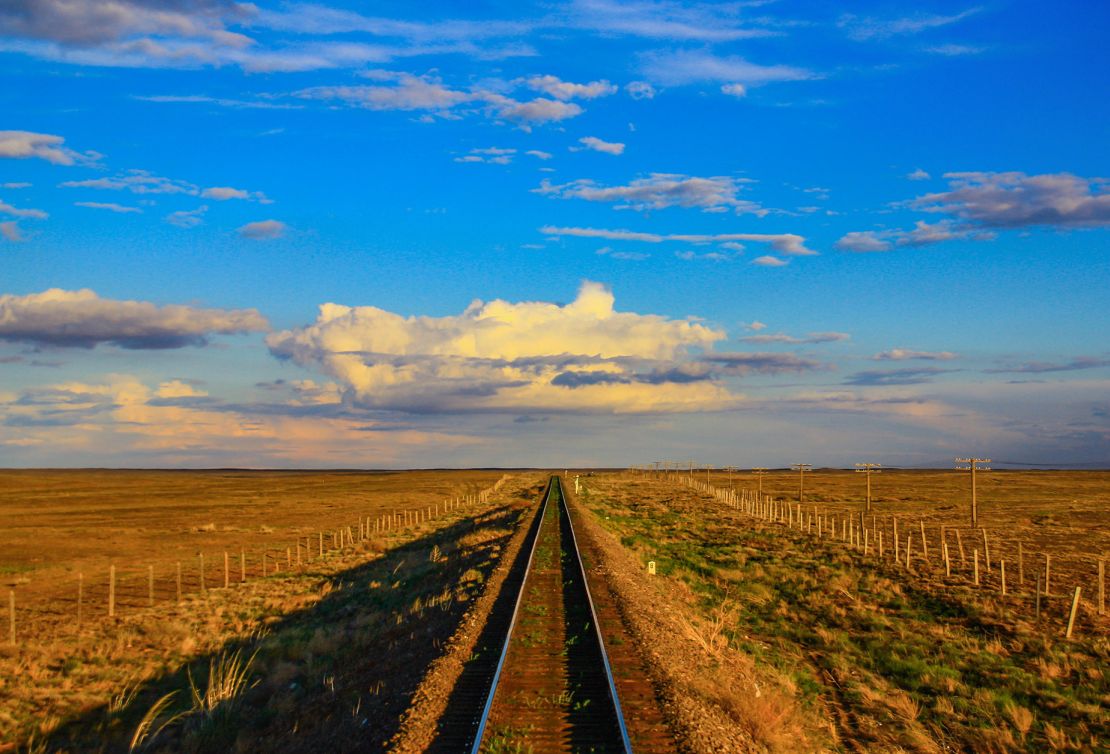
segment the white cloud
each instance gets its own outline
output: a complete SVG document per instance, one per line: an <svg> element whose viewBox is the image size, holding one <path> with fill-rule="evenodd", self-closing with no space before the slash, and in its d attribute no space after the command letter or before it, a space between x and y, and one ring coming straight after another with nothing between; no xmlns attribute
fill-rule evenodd
<svg viewBox="0 0 1110 754"><path fill-rule="evenodd" d="M741 5L730 3L723 4L696 2L672 2L668 0L576 0L570 7L570 24L593 30L605 35L627 35L645 38L690 42L723 42L776 35L774 31L745 25L739 15Z"/></svg>
<svg viewBox="0 0 1110 754"><path fill-rule="evenodd" d="M899 348L895 348L875 354L871 359L881 361L894 360L892 361L911 360L953 360L959 358L958 354L947 351L933 352Z"/></svg>
<svg viewBox="0 0 1110 754"><path fill-rule="evenodd" d="M564 81L552 75L533 76L526 80L527 85L534 90L542 92L556 99L565 101L573 99L593 99L614 94L617 90L616 86L605 80L596 81L585 84L580 84Z"/></svg>
<svg viewBox="0 0 1110 754"><path fill-rule="evenodd" d="M28 182L5 182L7 183L0 184L0 188L9 189L18 189L27 188L32 186L32 184Z"/></svg>
<svg viewBox="0 0 1110 754"><path fill-rule="evenodd" d="M775 82L796 81L817 78L817 74L806 69L783 65L762 66L735 56L717 56L709 52L685 50L675 52L651 53L644 56L642 68L645 75L654 82L666 85L679 85L709 82L742 85L748 87Z"/></svg>
<svg viewBox="0 0 1110 754"><path fill-rule="evenodd" d="M613 155L618 155L623 154L626 144L617 142L608 142L596 137L581 137L578 141L588 149Z"/></svg>
<svg viewBox="0 0 1110 754"><path fill-rule="evenodd" d="M0 158L24 159L31 158L42 159L54 164L61 165L88 164L93 163L101 156L94 152L79 153L64 146L64 137L48 134L25 131L11 130L0 132ZM0 19L4 18L0 10Z"/></svg>
<svg viewBox="0 0 1110 754"><path fill-rule="evenodd" d="M656 93L655 88L649 83L645 81L632 81L624 87L629 96L636 100L654 99Z"/></svg>
<svg viewBox="0 0 1110 754"><path fill-rule="evenodd" d="M771 343L796 344L816 344L847 341L852 337L847 333L837 332L812 332L801 338L781 333L746 336L738 339L743 342L764 344Z"/></svg>
<svg viewBox="0 0 1110 754"><path fill-rule="evenodd" d="M234 200L239 200L256 201L263 204L269 204L273 201L268 199L263 192L240 189L232 187L209 187L202 190L200 197L212 199L219 201Z"/></svg>
<svg viewBox="0 0 1110 754"><path fill-rule="evenodd" d="M985 52L988 48L986 46L949 43L927 47L925 51L934 54L950 57L958 57L976 55Z"/></svg>
<svg viewBox="0 0 1110 754"><path fill-rule="evenodd" d="M524 153L530 156L532 156L545 161L551 159L553 155L549 152L538 150L529 150Z"/></svg>
<svg viewBox="0 0 1110 754"><path fill-rule="evenodd" d="M745 329L758 332L766 328L767 326L766 324L757 320L753 320L751 323L744 325Z"/></svg>
<svg viewBox="0 0 1110 754"><path fill-rule="evenodd" d="M805 238L795 234L764 234L742 233L710 234L659 234L621 230L550 226L541 226L539 232L551 236L568 236L657 243L668 241L691 243L716 243L733 241L767 243L779 253L800 256L816 255L818 253L805 247Z"/></svg>
<svg viewBox="0 0 1110 754"><path fill-rule="evenodd" d="M894 247L890 241L884 240L876 231L856 231L847 233L835 243L835 248L845 251L856 252L881 252L888 251Z"/></svg>
<svg viewBox="0 0 1110 754"><path fill-rule="evenodd" d="M1085 178L1067 173L1032 175L1014 171L1001 173L987 172L947 172L944 177L949 180L949 190L919 197L908 203L912 208L927 212L948 214L968 224L991 228L1013 228L1031 226L1074 227L1110 225L1110 193L1105 179Z"/></svg>
<svg viewBox="0 0 1110 754"><path fill-rule="evenodd" d="M203 216L208 210L208 205L204 205L192 210L181 210L168 214L165 221L180 228L190 228L195 227L203 223Z"/></svg>
<svg viewBox="0 0 1110 754"><path fill-rule="evenodd" d="M197 388L194 384L177 379L174 379L160 384L154 394L157 398L187 398L206 397L208 393Z"/></svg>
<svg viewBox="0 0 1110 754"><path fill-rule="evenodd" d="M858 41L883 40L898 36L913 35L959 22L979 12L981 8L976 7L951 15L919 13L912 16L890 18L862 17L850 14L843 15L838 21L838 26L846 31L849 38Z"/></svg>
<svg viewBox="0 0 1110 754"><path fill-rule="evenodd" d="M509 164L518 151L512 148L504 148L490 147L488 148L479 148L473 149L465 155L454 158L454 162L467 163L478 163Z"/></svg>
<svg viewBox="0 0 1110 754"><path fill-rule="evenodd" d="M263 240L274 239L282 237L287 229L287 225L279 220L267 219L269 220L258 221L245 224L238 229L238 232L241 237L254 240Z"/></svg>
<svg viewBox="0 0 1110 754"><path fill-rule="evenodd" d="M921 168L918 168L905 176L909 180L917 181L924 180L928 180L931 178L930 174Z"/></svg>
<svg viewBox="0 0 1110 754"><path fill-rule="evenodd" d="M779 267L786 266L789 262L788 260L784 260L770 255L765 255L752 260L752 264L771 267Z"/></svg>
<svg viewBox="0 0 1110 754"><path fill-rule="evenodd" d="M475 301L460 315L440 317L405 317L373 307L321 306L318 320L308 327L273 334L266 340L275 354L307 366L317 366L349 389L360 405L417 412L434 411L479 412L483 411L662 412L706 410L731 406L737 399L701 369L683 367L692 353L709 348L725 334L697 322L615 311L613 295L600 284L584 282L575 300L563 306L544 302Z"/></svg>
<svg viewBox="0 0 1110 754"><path fill-rule="evenodd" d="M499 117L527 125L561 121L579 115L584 111L577 104L543 98L538 98L528 101L518 101L507 98L490 96L489 100L496 105L496 113Z"/></svg>
<svg viewBox="0 0 1110 754"><path fill-rule="evenodd" d="M732 210L738 214L747 213L763 216L770 212L754 202L739 198L740 185L743 181L725 175L706 178L673 174L652 173L646 178L635 179L625 186L603 187L588 179L582 179L555 186L545 179L534 192L558 198L576 198L588 201L618 203L616 209L632 209L640 211L673 207L700 208L704 211L717 212Z"/></svg>
<svg viewBox="0 0 1110 754"><path fill-rule="evenodd" d="M30 208L18 208L5 202L0 199L0 214L16 217L39 219L45 219L49 217L48 213L42 210Z"/></svg>
<svg viewBox="0 0 1110 754"><path fill-rule="evenodd" d="M11 242L19 242L25 240L18 225L15 221L5 221L0 223L0 236Z"/></svg>
<svg viewBox="0 0 1110 754"><path fill-rule="evenodd" d="M100 209L120 214L135 213L142 213L141 209L136 207L126 206L115 203L89 202L74 202L74 205L87 208Z"/></svg>
<svg viewBox="0 0 1110 754"><path fill-rule="evenodd" d="M125 190L139 195L154 194L172 194L197 195L200 191L198 187L190 183L155 175L145 170L132 169L111 177L68 181L62 182L60 186L70 188L89 188L101 190Z"/></svg>
<svg viewBox="0 0 1110 754"><path fill-rule="evenodd" d="M46 345L90 348L104 342L132 349L161 349L203 344L211 334L231 334L263 331L267 329L267 321L255 309L235 310L209 309L180 305L159 306L150 302L105 299L88 289L73 291L50 289L43 292L21 296L8 294L0 294L0 340Z"/></svg>
<svg viewBox="0 0 1110 754"><path fill-rule="evenodd" d="M737 98L744 98L747 94L747 88L742 84L738 83L722 84L721 89L722 93Z"/></svg>

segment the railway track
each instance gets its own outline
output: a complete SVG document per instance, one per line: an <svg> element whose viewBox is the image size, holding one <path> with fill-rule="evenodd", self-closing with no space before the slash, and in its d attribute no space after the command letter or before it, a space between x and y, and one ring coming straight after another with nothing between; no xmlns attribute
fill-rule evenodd
<svg viewBox="0 0 1110 754"><path fill-rule="evenodd" d="M432 751L456 752L519 751L540 754L551 752L632 752L612 669L606 651L560 480L552 476L526 541L480 638L478 646L456 688Z"/></svg>

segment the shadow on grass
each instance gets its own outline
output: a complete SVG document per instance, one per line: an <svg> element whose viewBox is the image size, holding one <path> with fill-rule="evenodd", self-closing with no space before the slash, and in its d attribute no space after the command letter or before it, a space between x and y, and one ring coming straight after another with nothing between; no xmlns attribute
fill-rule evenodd
<svg viewBox="0 0 1110 754"><path fill-rule="evenodd" d="M224 703L210 716L192 711L147 744L143 751L227 752L349 752L382 750L399 725L399 720L430 663L435 659L492 572L518 524L531 512L536 490L530 489L513 501L430 532L357 566L335 573L313 572L314 563L295 579L318 579L317 599L310 605L272 618L257 637L241 638L147 680L124 710L113 713L105 704L64 722L37 745L35 751L127 752L137 725L156 700L169 692L177 692L163 717L192 707L191 678L202 694L209 684L210 663L240 651L245 659L256 653L247 688L233 704ZM274 579L266 598L280 597L281 579ZM225 605L235 610L234 598Z"/></svg>

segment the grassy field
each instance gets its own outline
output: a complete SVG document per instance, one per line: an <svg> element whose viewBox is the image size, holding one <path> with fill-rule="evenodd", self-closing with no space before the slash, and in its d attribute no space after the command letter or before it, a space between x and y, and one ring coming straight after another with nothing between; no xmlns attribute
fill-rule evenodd
<svg viewBox="0 0 1110 754"><path fill-rule="evenodd" d="M301 538L310 538L315 548L323 531L327 547L337 527L356 526L360 517L375 516L394 510L424 508L489 487L503 475L500 471L337 472L22 470L0 472L0 587L14 588L20 609L20 634L32 638L75 631L79 573L84 579L83 617L93 620L106 617L109 565L117 568L117 603L121 612L148 605L149 567L154 569L156 601L163 602L176 599L176 563L181 563L184 592L199 592L199 555L205 555L206 585L223 584L223 553L229 553L233 581L240 576L239 554L245 551L249 576L260 574L264 552L271 567L287 566L287 552Z"/></svg>
<svg viewBox="0 0 1110 754"><path fill-rule="evenodd" d="M802 706L826 719L837 750L893 752L1104 751L1110 738L1110 651L1105 622L1088 616L1077 639L1064 642L1059 621L1033 622L1027 610L1028 595L1003 598L995 591L944 578L938 567L918 566L911 572L833 541L751 518L693 490L646 476L607 475L590 478L581 501L644 563L655 560L659 576L686 584L692 595L690 608L706 633L706 647L722 641L726 651L745 654L777 672ZM1029 473L1009 477L1017 483L1002 508L1002 474L991 491L997 507L986 509L994 528L1043 546L1055 541L1059 531L1039 538L1036 527L1066 527L1075 552L1096 552L1105 547L1103 475ZM876 495L877 507L906 517L921 513L957 519L959 484L942 474L884 475L892 491ZM862 480L851 474L814 474L812 490L820 508L855 509ZM784 475L779 483L766 477L764 492L784 494L791 484ZM726 474L712 480L727 487Z"/></svg>
<svg viewBox="0 0 1110 754"><path fill-rule="evenodd" d="M3 472L0 503L0 566L19 597L19 645L0 647L0 751L125 751L150 710L155 727L183 713L162 735L138 747L143 750L230 751L294 751L349 750L354 743L384 745L395 731L420 674L454 632L464 612L496 564L523 511L533 506L539 474L515 474L487 504L473 504L402 529L357 539L357 519L399 509L421 509L492 486L504 476L498 471L367 473L157 472ZM130 593L125 580L115 620L94 609L103 592L86 592L86 620L78 633L70 594L76 572L104 573L109 563L153 566L163 578L154 607L146 605L146 575ZM297 568L286 568L285 548L299 537L342 526L356 526L356 542ZM204 594L188 589L180 606L166 591L165 577L179 559L192 563L200 550L220 561ZM253 552L256 564L264 547L276 555L280 570L222 590L222 550Z"/></svg>

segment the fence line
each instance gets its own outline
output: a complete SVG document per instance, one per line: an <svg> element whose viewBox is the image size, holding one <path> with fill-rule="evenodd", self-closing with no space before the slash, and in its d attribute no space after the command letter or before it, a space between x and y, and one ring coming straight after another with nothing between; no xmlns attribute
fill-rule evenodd
<svg viewBox="0 0 1110 754"><path fill-rule="evenodd" d="M945 524L927 528L923 519L919 519L917 530L903 517L903 539L899 538L899 516L831 510L812 504L795 503L777 499L750 489L720 488L685 474L663 473L662 479L711 496L719 502L750 517L835 544L842 544L866 557L872 557L910 572L921 566L931 573L933 562L930 552L929 534L937 534L932 553L938 560L949 583L968 585L967 573L968 563L961 530L973 536L970 586L995 592L1001 597L1020 598L1023 605L1033 598L1035 620L1040 621L1042 600L1057 596L1066 600L1069 607L1060 619L1066 623L1065 637L1072 638L1081 606L1093 617L1105 615L1105 556L1088 556L1097 565L1096 590L1079 587L1056 594L1051 592L1052 556L1048 553L1039 553L1044 560L1037 567L1036 585L1031 596L1026 593L1026 553L1019 542L1017 548L1017 589L1006 581L1006 564L998 541L993 541L986 528L953 527ZM950 534L954 534L959 560L958 568L950 556ZM1093 602L1082 598L1083 593L1090 595L1093 590L1098 596ZM884 549L884 536L888 536L893 547Z"/></svg>
<svg viewBox="0 0 1110 754"><path fill-rule="evenodd" d="M188 593L206 596L209 590L245 584L250 580L294 571L309 563L334 557L378 535L400 532L430 522L447 514L487 503L512 476L504 474L496 483L475 493L449 498L430 506L397 508L378 515L360 516L355 527L345 523L333 529L321 529L314 534L297 536L295 544L269 546L251 553L242 547L237 553L225 550L220 558L206 561L204 552L198 552L194 562L177 561L172 572L163 574L150 565L122 568L112 561L102 579L87 578L84 572L77 573L74 598L52 596L50 605L21 607L20 632L17 636L16 588L10 589L8 597L8 644L18 647L19 637L34 635L27 627L48 619L55 627L73 619L74 632L80 633L90 619L111 620L120 618L120 613L152 608L158 603L181 604ZM232 578L233 557L238 560L236 578Z"/></svg>

